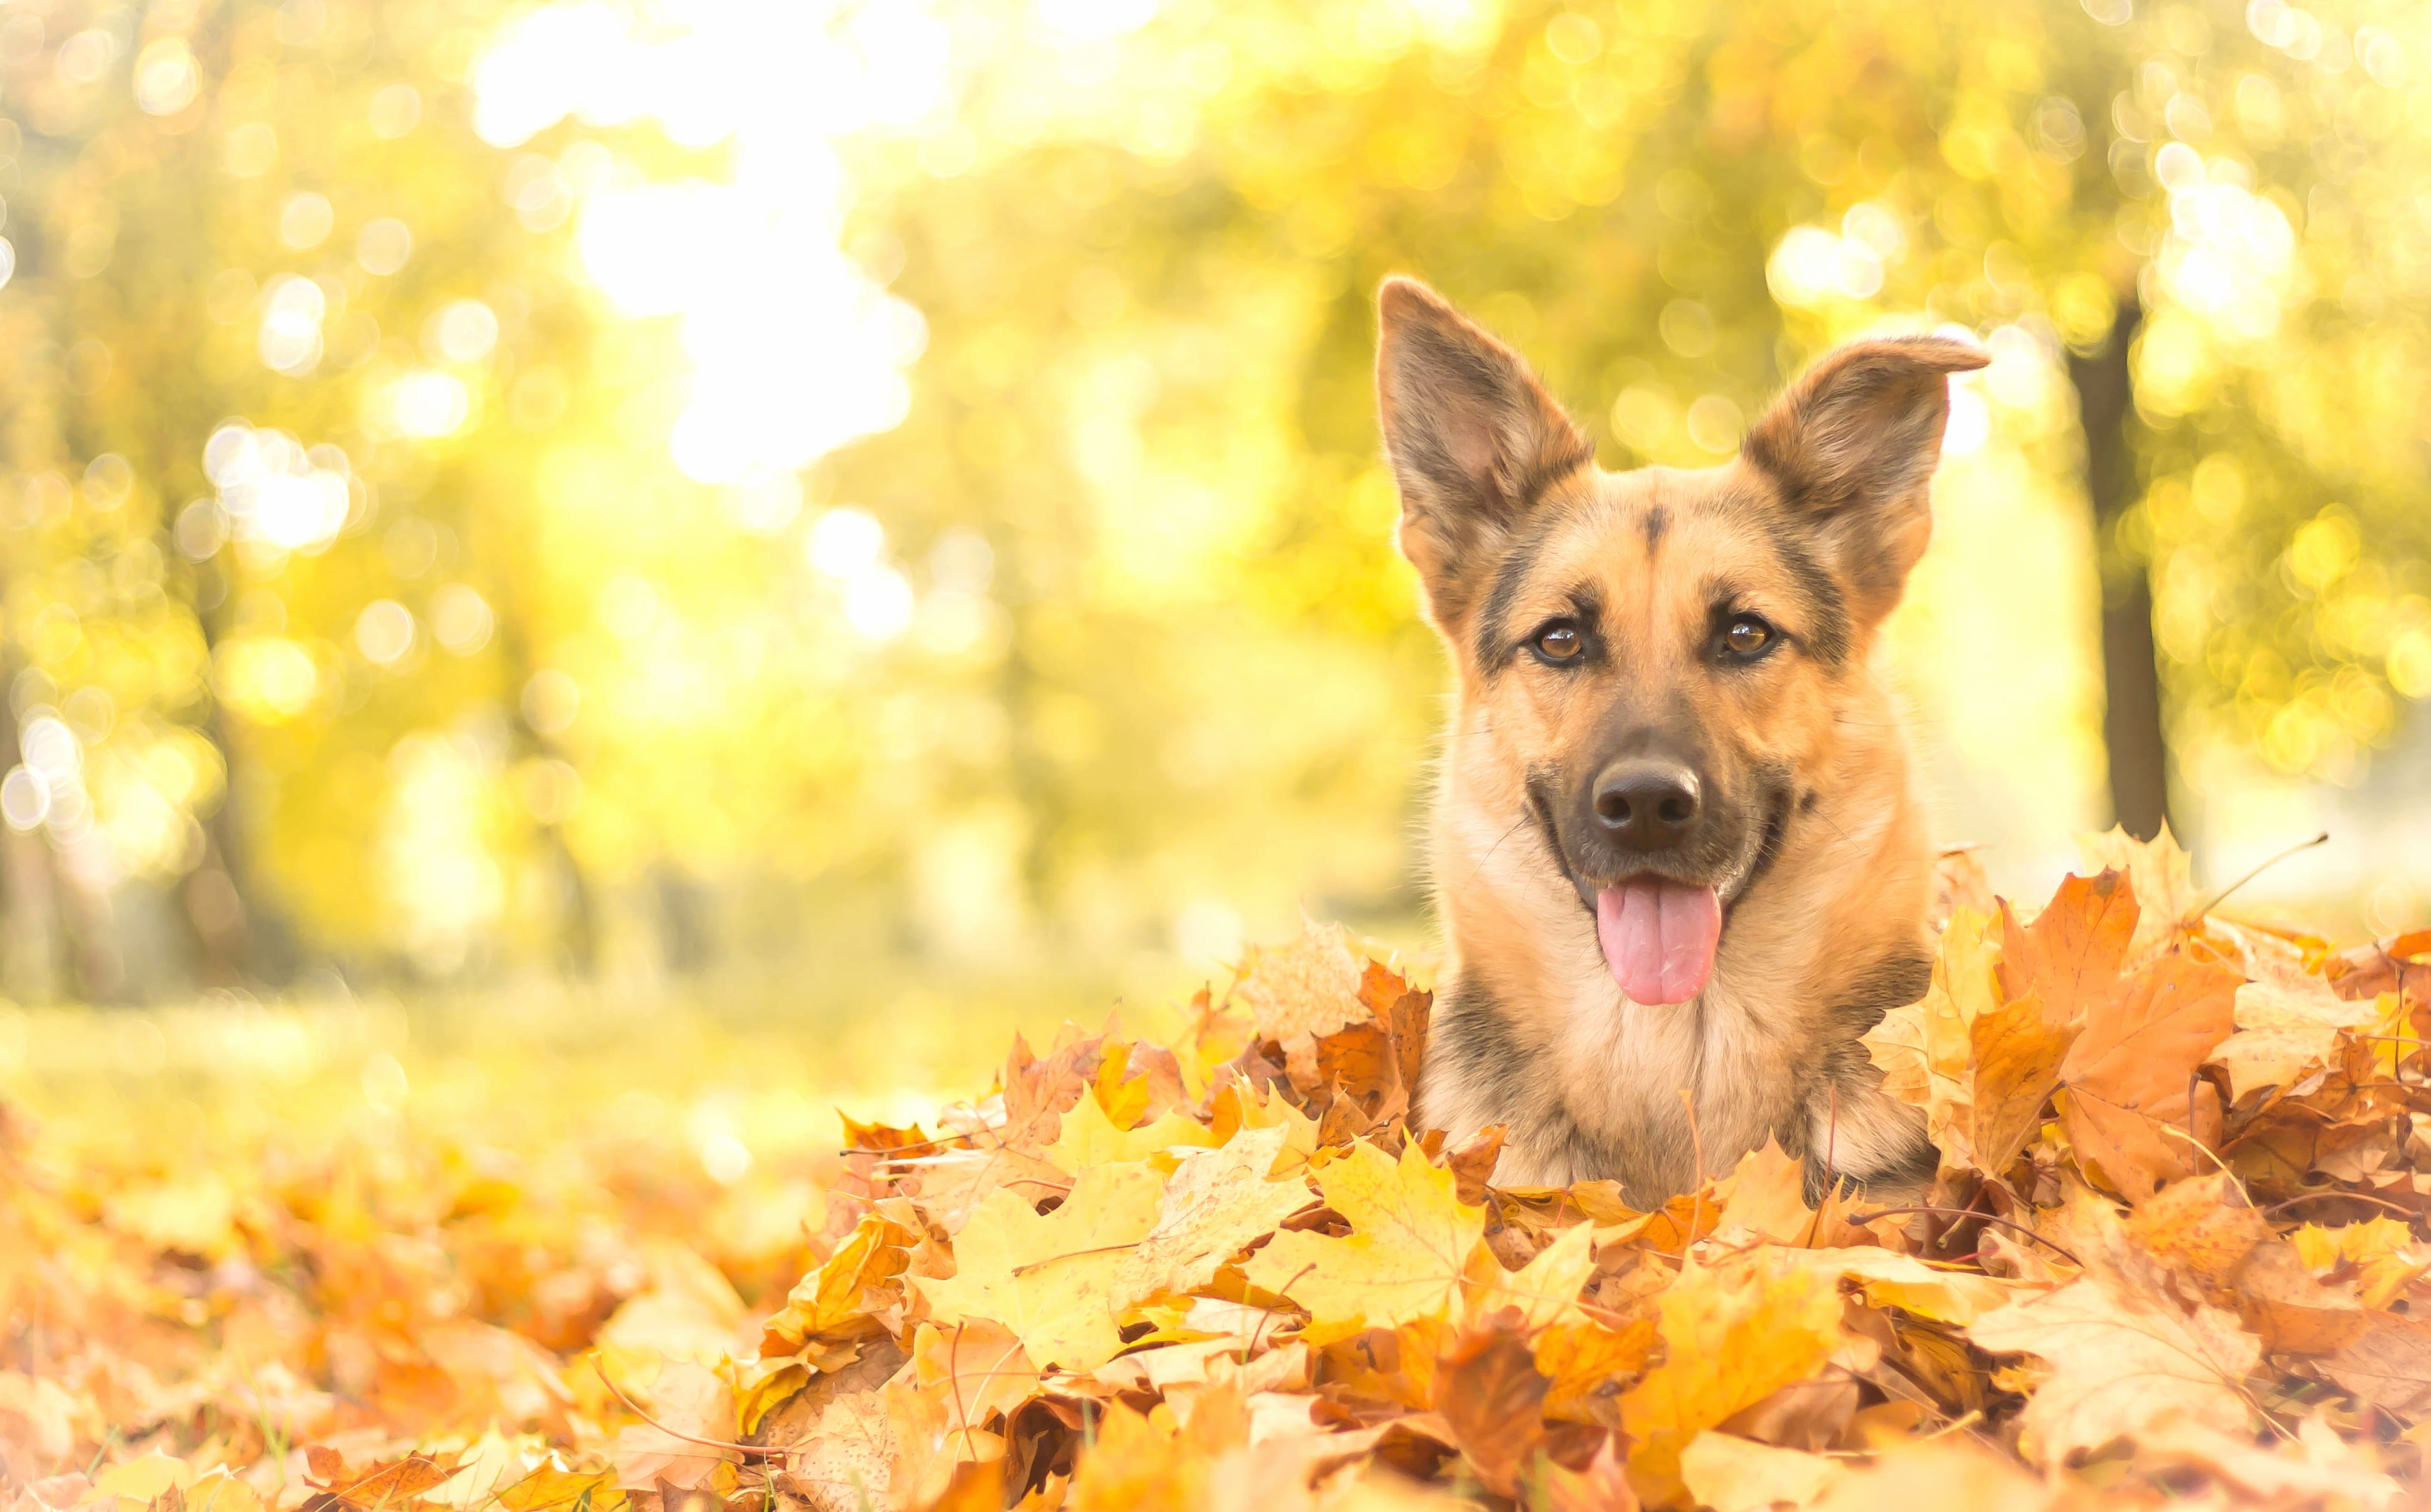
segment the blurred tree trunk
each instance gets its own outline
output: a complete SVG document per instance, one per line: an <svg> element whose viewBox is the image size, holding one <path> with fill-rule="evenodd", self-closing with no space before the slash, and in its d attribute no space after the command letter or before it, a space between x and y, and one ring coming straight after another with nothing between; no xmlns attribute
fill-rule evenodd
<svg viewBox="0 0 2431 1512"><path fill-rule="evenodd" d="M295 969L291 933L254 881L244 828L242 759L216 697L211 697L197 728L220 753L226 779L219 806L199 820L205 836L204 857L180 885L183 913L193 932L197 976L202 985L221 986L251 982L282 984ZM225 558L195 567L198 583L204 573L220 575L220 601L194 615L205 643L207 664L215 662L235 594L232 569Z"/></svg>
<svg viewBox="0 0 2431 1512"><path fill-rule="evenodd" d="M559 815L533 815L535 832L556 881L554 930L560 968L585 981L595 975L598 963L597 907L593 883L568 842ZM533 662L522 602L501 592L494 608L495 626L511 687L516 694L513 743L517 757L566 763L562 743L537 724L527 694L539 668Z"/></svg>
<svg viewBox="0 0 2431 1512"><path fill-rule="evenodd" d="M40 828L25 833L0 824L0 995L22 1001L43 1002L57 999L60 989L61 944L57 859ZM16 668L13 660L0 655L0 776L14 768L21 761L16 713L10 692Z"/></svg>
<svg viewBox="0 0 2431 1512"><path fill-rule="evenodd" d="M2104 727L2115 820L2138 838L2151 839L2168 820L2170 765L2154 634L2150 564L2143 551L2123 546L2119 538L2120 521L2138 495L2130 426L2136 422L2129 353L2142 315L2133 293L2122 298L2106 344L2089 356L2070 352L2069 374L2078 397L2085 445L2085 487L2092 507L2103 595L2102 637L2105 704Z"/></svg>

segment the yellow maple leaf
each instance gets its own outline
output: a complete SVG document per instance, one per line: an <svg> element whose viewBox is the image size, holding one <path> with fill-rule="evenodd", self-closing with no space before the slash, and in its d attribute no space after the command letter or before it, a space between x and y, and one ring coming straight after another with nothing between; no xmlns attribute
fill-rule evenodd
<svg viewBox="0 0 2431 1512"><path fill-rule="evenodd" d="M1896 1305L1923 1318L1962 1324L2014 1301L2019 1289L2014 1283L1970 1270L1936 1268L1919 1258L1881 1248L1853 1247L1783 1252L1798 1263L1860 1283L1868 1301L1879 1306Z"/></svg>
<svg viewBox="0 0 2431 1512"><path fill-rule="evenodd" d="M1235 1389L1216 1386L1195 1403L1186 1422L1176 1422L1174 1415L1164 1407L1146 1417L1118 1403L1105 1409L1090 1451L1080 1458L1065 1505L1075 1512L1136 1512L1143 1508L1190 1508L1209 1504L1210 1483L1222 1453L1247 1440L1249 1420Z"/></svg>
<svg viewBox="0 0 2431 1512"><path fill-rule="evenodd" d="M1660 1335L1667 1347L1666 1359L1619 1401L1623 1428L1640 1442L1629 1470L1640 1495L1650 1503L1669 1504L1681 1500L1680 1455L1696 1435L1788 1385L1813 1376L1839 1347L1842 1303L1836 1272L1799 1260L1797 1252L1767 1247L1721 1267L1687 1268L1660 1298Z"/></svg>
<svg viewBox="0 0 2431 1512"><path fill-rule="evenodd" d="M1804 1201L1805 1165L1783 1152L1776 1139L1769 1138L1763 1146L1745 1154L1727 1183L1728 1192L1716 1233L1751 1236L1786 1244L1799 1244L1817 1228L1817 1214Z"/></svg>
<svg viewBox="0 0 2431 1512"><path fill-rule="evenodd" d="M1156 1223L1165 1183L1160 1173L1142 1162L1098 1166L1081 1173L1065 1203L1042 1218L1027 1199L1012 1189L999 1189L981 1201L954 1241L957 1272L951 1279L917 1278L937 1321L986 1319L1011 1329L1033 1362L1084 1371L1104 1363L1123 1348L1114 1298L1130 1251Z"/></svg>
<svg viewBox="0 0 2431 1512"><path fill-rule="evenodd" d="M1651 1318L1636 1319L1613 1326L1574 1314L1574 1320L1555 1322L1535 1336L1534 1352L1535 1368L1551 1383L1544 1405L1546 1416L1560 1421L1602 1422L1610 1410L1608 1392L1613 1384L1640 1370L1657 1341L1657 1325Z"/></svg>
<svg viewBox="0 0 2431 1512"><path fill-rule="evenodd" d="M2002 1175L2040 1126L2042 1109L2058 1084L2065 1060L2080 1033L2078 1026L2048 1012L2038 992L2030 990L2020 998L1974 1016L1970 1032L1973 1052L1966 1123L1975 1164L1987 1174Z"/></svg>
<svg viewBox="0 0 2431 1512"><path fill-rule="evenodd" d="M883 1304L875 1295L884 1289L898 1287L915 1235L880 1212L864 1216L825 1264L809 1273L791 1290L786 1304L764 1324L761 1353L767 1358L799 1352L806 1340L832 1331L873 1332L878 1325L868 1317Z"/></svg>
<svg viewBox="0 0 2431 1512"><path fill-rule="evenodd" d="M2302 1263L2316 1274L2325 1273L2343 1260L2357 1267L2358 1298L2367 1308L2383 1308L2410 1282L2431 1268L2431 1246L2417 1245L2406 1222L2383 1217L2332 1229L2306 1223L2288 1236Z"/></svg>
<svg viewBox="0 0 2431 1512"><path fill-rule="evenodd" d="M1283 1128L1286 1134L1273 1174L1280 1177L1329 1159L1332 1151L1322 1144L1318 1124L1290 1100L1274 1082L1255 1090L1237 1080L1228 1080L1216 1089L1213 1101L1216 1144L1227 1143L1240 1129Z"/></svg>
<svg viewBox="0 0 2431 1512"><path fill-rule="evenodd" d="M1681 1477L1699 1506L1712 1508L1714 1512L1770 1512L1777 1503L1804 1507L1845 1472L1842 1466L1824 1455L1767 1444L1709 1429L1698 1436L1681 1456Z"/></svg>
<svg viewBox="0 0 2431 1512"><path fill-rule="evenodd" d="M1125 1305L1169 1294L1185 1293L1209 1284L1226 1262L1313 1200L1304 1177L1271 1178L1292 1132L1279 1125L1262 1129L1243 1129L1223 1146L1185 1155L1165 1185L1157 1223L1126 1258L1116 1286L1117 1299Z"/></svg>
<svg viewBox="0 0 2431 1512"><path fill-rule="evenodd" d="M1170 1170L1173 1161L1166 1151L1177 1147L1204 1147L1216 1143L1213 1131L1181 1112L1170 1112L1138 1128L1121 1128L1107 1113L1095 1096L1085 1096L1063 1119L1058 1140L1045 1151L1046 1158L1065 1174L1077 1174L1090 1168L1108 1164L1148 1161Z"/></svg>
<svg viewBox="0 0 2431 1512"><path fill-rule="evenodd" d="M1576 1300L1595 1270L1593 1225L1582 1222L1566 1230L1518 1271L1505 1271L1490 1250L1481 1245L1470 1258L1465 1291L1466 1318L1479 1321L1505 1307L1518 1309L1521 1329L1532 1332L1560 1320L1583 1317Z"/></svg>
<svg viewBox="0 0 2431 1512"><path fill-rule="evenodd" d="M1414 1142L1405 1146L1399 1163L1370 1143L1360 1142L1344 1156L1316 1170L1315 1177L1326 1203L1349 1222L1352 1231L1347 1237L1286 1231L1251 1257L1246 1271L1253 1285L1286 1296L1312 1315L1302 1336L1314 1345L1347 1336L1367 1326L1394 1326L1416 1319L1444 1317L1456 1298L1464 1270L1484 1232L1484 1210L1458 1201L1452 1171L1429 1162Z"/></svg>
<svg viewBox="0 0 2431 1512"><path fill-rule="evenodd" d="M1970 908L1959 907L1943 932L1926 997L1919 1002L1891 1010L1862 1040L1885 1074L1884 1091L1926 1112L1929 1135L1944 1153L1944 1166L1973 1164L1974 1024L2003 1002L1994 970L2001 957L2001 938L1995 918Z"/></svg>

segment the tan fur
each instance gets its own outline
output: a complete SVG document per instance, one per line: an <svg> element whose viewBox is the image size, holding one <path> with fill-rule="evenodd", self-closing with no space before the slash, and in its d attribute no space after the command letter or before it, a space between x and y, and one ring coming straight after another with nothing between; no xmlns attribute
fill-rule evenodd
<svg viewBox="0 0 2431 1512"><path fill-rule="evenodd" d="M1807 1160L1811 1194L1832 1174L1897 1186L1929 1178L1932 1156L1914 1111L1886 1098L1856 1037L1886 1008L1922 992L1931 855L1911 790L1903 715L1878 656L1876 630L1930 533L1926 490L1946 412L1945 374L1982 361L1956 343L1869 343L1828 357L1755 427L1745 454L1718 468L1607 474L1517 359L1419 287L1396 279L1384 291L1379 396L1405 507L1401 535L1459 674L1427 848L1449 954L1420 1102L1424 1121L1462 1137L1497 1123L1508 1133L1498 1180L1525 1185L1613 1177L1641 1204L1685 1190L1771 1137ZM1725 924L1711 982L1692 1003L1658 1007L1625 1001L1599 950L1590 891L1614 881L1562 826L1563 804L1609 752L1651 746L1692 751L1712 798L1712 836L1692 865L1725 901ZM1556 667L1501 650L1513 637L1584 604L1594 609L1595 665ZM1732 604L1760 614L1788 638L1757 664L1718 659L1711 628Z"/></svg>

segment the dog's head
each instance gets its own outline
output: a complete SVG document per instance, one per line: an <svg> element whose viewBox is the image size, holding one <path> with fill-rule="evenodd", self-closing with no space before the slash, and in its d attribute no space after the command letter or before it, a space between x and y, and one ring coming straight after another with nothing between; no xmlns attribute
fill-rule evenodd
<svg viewBox="0 0 2431 1512"><path fill-rule="evenodd" d="M1379 389L1383 435L1403 499L1400 545L1421 577L1431 617L1450 647L1484 748L1525 803L1597 927L1608 966L1632 1000L1665 1004L1693 999L1710 974L1725 911L1762 876L1797 808L1810 801L1830 763L1850 687L1931 533L1928 488L1948 412L1947 376L1987 362L1974 347L1936 337L1871 341L1838 348L1808 371L1749 431L1741 455L1716 468L1601 473L1586 440L1516 355L1419 284L1394 278L1382 290Z"/></svg>

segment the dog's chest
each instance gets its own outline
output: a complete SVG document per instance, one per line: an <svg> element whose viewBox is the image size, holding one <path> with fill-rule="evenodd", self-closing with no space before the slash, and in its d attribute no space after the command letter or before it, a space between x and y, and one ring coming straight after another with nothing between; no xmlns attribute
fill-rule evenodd
<svg viewBox="0 0 2431 1512"><path fill-rule="evenodd" d="M1705 1175L1725 1171L1746 1151L1759 1146L1781 1121L1793 1095L1794 1071L1786 1041L1718 979L1696 1003L1673 1007L1625 1003L1607 982L1581 985L1540 1067L1559 1092L1562 1116L1577 1132L1572 1165L1599 1156L1604 1170L1572 1169L1570 1179L1617 1174L1631 1190L1682 1190L1695 1184L1701 1157Z"/></svg>

